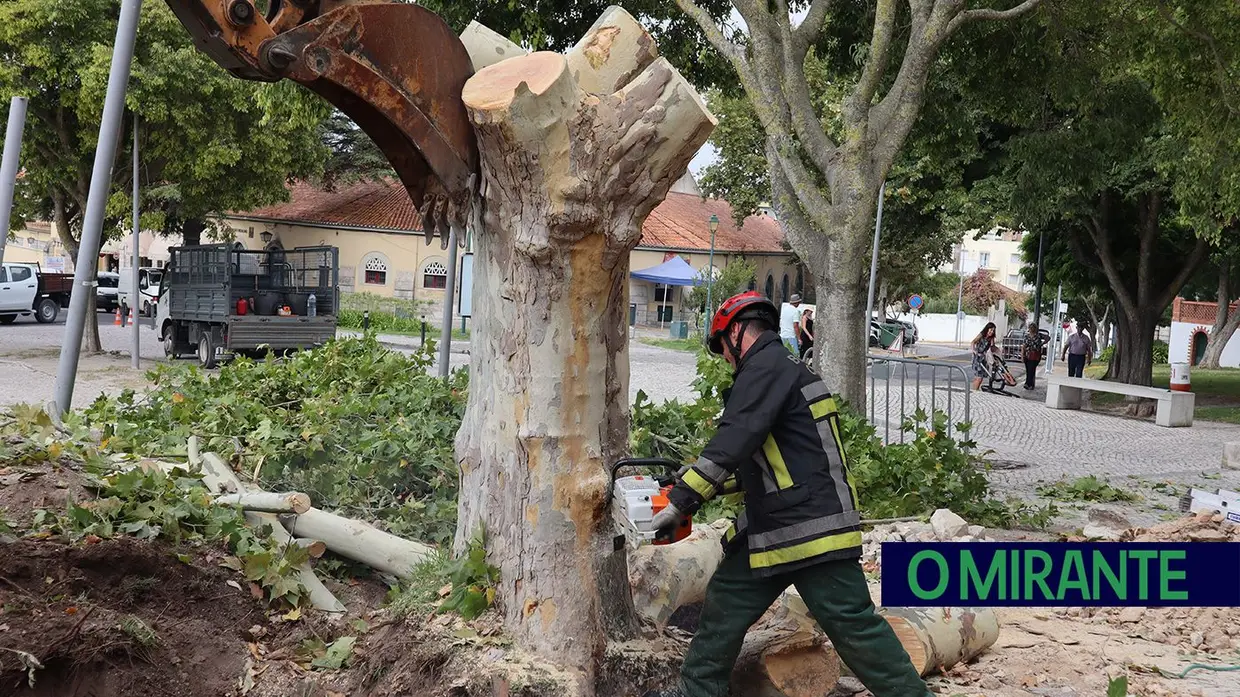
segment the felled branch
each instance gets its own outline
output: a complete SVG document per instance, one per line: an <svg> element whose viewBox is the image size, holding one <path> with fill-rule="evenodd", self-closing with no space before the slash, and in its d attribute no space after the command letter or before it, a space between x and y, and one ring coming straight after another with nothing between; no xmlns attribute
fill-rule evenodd
<svg viewBox="0 0 1240 697"><path fill-rule="evenodd" d="M217 505L237 506L246 511L274 513L304 513L311 508L311 500L306 494L294 492L282 493L255 491L256 492L227 494L218 497L213 501Z"/></svg>
<svg viewBox="0 0 1240 697"><path fill-rule="evenodd" d="M292 535L322 541L331 552L361 562L381 572L401 578L408 578L415 567L431 553L431 547L392 535L359 521L345 518L313 507L299 515L280 516L279 521Z"/></svg>

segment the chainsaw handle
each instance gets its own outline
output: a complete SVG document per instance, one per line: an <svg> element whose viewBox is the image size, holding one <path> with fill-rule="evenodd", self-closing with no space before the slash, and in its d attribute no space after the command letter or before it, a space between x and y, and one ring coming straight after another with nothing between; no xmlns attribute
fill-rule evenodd
<svg viewBox="0 0 1240 697"><path fill-rule="evenodd" d="M682 467L681 463L665 458L627 458L619 460L612 465L610 472L610 479L607 496L608 500L612 497L618 471L625 467L645 467L662 468L674 474Z"/></svg>

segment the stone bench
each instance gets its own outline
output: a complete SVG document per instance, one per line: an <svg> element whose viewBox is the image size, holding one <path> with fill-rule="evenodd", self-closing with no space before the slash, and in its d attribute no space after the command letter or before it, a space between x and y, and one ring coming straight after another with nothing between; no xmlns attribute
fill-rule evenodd
<svg viewBox="0 0 1240 697"><path fill-rule="evenodd" d="M1166 427L1185 427L1192 426L1196 396L1191 392L1179 392L1161 388L1090 379L1061 376L1051 376L1048 380L1046 406L1053 409L1079 409L1082 401L1082 391L1107 392L1157 400L1155 424Z"/></svg>

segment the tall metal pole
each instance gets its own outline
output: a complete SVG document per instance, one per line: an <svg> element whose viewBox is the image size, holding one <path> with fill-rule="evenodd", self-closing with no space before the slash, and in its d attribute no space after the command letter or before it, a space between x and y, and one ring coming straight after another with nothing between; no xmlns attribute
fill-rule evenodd
<svg viewBox="0 0 1240 697"><path fill-rule="evenodd" d="M27 109L27 98L15 95L11 100L2 161L0 161L0 262L2 262L9 229L9 225L14 196L15 181L18 171L23 132Z"/></svg>
<svg viewBox="0 0 1240 697"><path fill-rule="evenodd" d="M1039 242L1035 290L1034 309L1033 324L1037 325L1040 324L1040 314L1042 297L1043 279L1043 259L1045 236L1045 231L1039 231Z"/></svg>
<svg viewBox="0 0 1240 697"><path fill-rule="evenodd" d="M86 208L83 219L82 236L75 268L74 285L57 372L55 408L61 413L67 412L71 406L89 298L97 284L96 273L105 209L111 186L111 175L123 119L125 96L133 56L141 4L141 0L122 0L104 106Z"/></svg>
<svg viewBox="0 0 1240 697"><path fill-rule="evenodd" d="M1060 326L1061 320L1060 313L1062 293L1062 283L1060 283L1058 288L1054 310L1052 314L1054 320L1051 328L1052 350L1049 355L1046 362L1045 373L1049 374L1053 372L1054 362L1054 356L1058 353L1061 342L1060 339Z"/></svg>
<svg viewBox="0 0 1240 697"><path fill-rule="evenodd" d="M875 228L873 239L866 312L863 327L863 355L869 353L869 345L868 340L873 309L877 270L878 258L885 191L885 180L880 187Z"/></svg>
<svg viewBox="0 0 1240 697"><path fill-rule="evenodd" d="M135 300L139 286L140 249L139 173L138 116L134 113L133 130L133 172L132 195L132 286L135 290ZM137 302L132 310L132 319L131 367L135 369L140 369L140 323L138 319Z"/></svg>
<svg viewBox="0 0 1240 697"><path fill-rule="evenodd" d="M453 299L455 287L457 260L457 247L458 231L455 225L451 225L449 236L449 256L446 281L444 307L441 330L441 340L439 348L439 376L446 379L449 374L449 361L453 314Z"/></svg>
<svg viewBox="0 0 1240 697"><path fill-rule="evenodd" d="M963 265L965 257L965 248L962 240L959 261L959 270L960 282L958 292L958 304L956 316L956 322L955 343L960 344L960 331L962 316L962 302L964 277L964 269Z"/></svg>

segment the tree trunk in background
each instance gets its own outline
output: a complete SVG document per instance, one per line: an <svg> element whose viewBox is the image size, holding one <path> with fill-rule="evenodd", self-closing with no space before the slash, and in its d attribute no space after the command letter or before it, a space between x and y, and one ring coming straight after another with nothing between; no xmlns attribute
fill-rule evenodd
<svg viewBox="0 0 1240 697"><path fill-rule="evenodd" d="M473 293L489 300L476 308L468 406L455 446L461 475L456 549L460 553L480 528L484 528L489 561L501 570L498 597L507 630L522 647L574 671L578 694L593 694L597 668L608 638L633 637L637 627L623 550L613 551L613 527L607 503L607 465L626 455L629 435L627 329L629 253L640 240L642 224L713 130L714 120L691 86L657 53L652 39L625 11L612 7L567 56L543 52L512 58L481 70L468 81L462 94L477 132L483 173L482 227L475 236L476 270Z"/></svg>
<svg viewBox="0 0 1240 697"><path fill-rule="evenodd" d="M69 254L75 266L77 265L80 247L80 241L74 237L69 221L69 215L66 209L66 198L58 192L53 192L51 197L53 202L52 210L53 224L59 237ZM84 324L82 344L82 350L89 354L96 354L102 351L99 331L98 316L95 293L91 292L88 299L87 314ZM82 289L74 288L72 292L82 292Z"/></svg>
<svg viewBox="0 0 1240 697"><path fill-rule="evenodd" d="M184 221L182 226L183 244L187 246L201 244L201 235L205 227L204 221L200 219L192 218Z"/></svg>
<svg viewBox="0 0 1240 697"><path fill-rule="evenodd" d="M1207 345L1202 359L1198 365L1203 368L1219 368L1222 352L1240 324L1240 307L1233 311L1229 311L1231 299L1231 266L1229 260L1220 265L1217 298L1218 307L1214 324L1210 331Z"/></svg>

